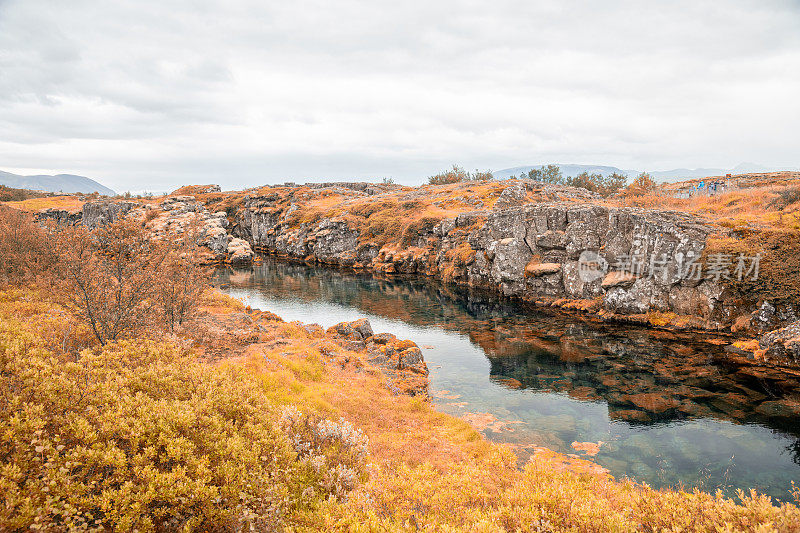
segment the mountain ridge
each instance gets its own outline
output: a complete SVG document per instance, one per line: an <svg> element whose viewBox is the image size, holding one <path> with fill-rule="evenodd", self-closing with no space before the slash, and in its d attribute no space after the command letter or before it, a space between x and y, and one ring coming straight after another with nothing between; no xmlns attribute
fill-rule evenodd
<svg viewBox="0 0 800 533"><path fill-rule="evenodd" d="M103 195L114 196L116 192L94 180L84 176L68 174L44 175L20 175L0 170L0 184L15 188L53 192L76 193L88 193L97 192Z"/></svg>

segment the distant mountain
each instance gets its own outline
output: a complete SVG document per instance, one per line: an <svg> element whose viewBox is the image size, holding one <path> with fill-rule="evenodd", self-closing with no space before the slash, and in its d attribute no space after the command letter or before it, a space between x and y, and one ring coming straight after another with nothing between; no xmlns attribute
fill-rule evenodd
<svg viewBox="0 0 800 533"><path fill-rule="evenodd" d="M4 185L15 188L53 192L76 193L87 193L97 192L102 195L113 196L117 194L111 189L89 178L81 176L67 174L49 175L40 175L24 176L0 171L0 185Z"/></svg>
<svg viewBox="0 0 800 533"><path fill-rule="evenodd" d="M709 168L686 169L686 168L662 171L647 171L654 180L670 182L714 176L722 176L729 173L733 174L758 173L779 170L754 163L742 163L731 169ZM636 176L642 171L636 170L626 170L611 166L591 165L557 164L564 176L574 176L583 172L596 173L606 176L615 173L626 175L631 178ZM514 167L493 172L494 178L503 179L513 176L518 176L522 173L526 173L533 168L539 168L543 165ZM795 170L793 169L781 169L785 170Z"/></svg>

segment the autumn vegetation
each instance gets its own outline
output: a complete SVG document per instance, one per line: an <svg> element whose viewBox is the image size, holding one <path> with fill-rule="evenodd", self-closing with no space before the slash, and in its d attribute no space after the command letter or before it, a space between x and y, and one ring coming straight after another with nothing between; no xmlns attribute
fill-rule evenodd
<svg viewBox="0 0 800 533"><path fill-rule="evenodd" d="M462 182L477 181L484 181L493 179L492 171L482 171L476 170L473 172L466 171L461 167L454 165L451 169L429 177L427 182L432 185L439 185Z"/></svg>
<svg viewBox="0 0 800 533"><path fill-rule="evenodd" d="M604 197L613 195L621 190L625 185L628 178L624 175L616 173L606 176L596 173L583 172L575 176L563 176L559 166L553 164L531 169L527 174L524 173L520 175L520 179L530 179L537 182L563 185L582 188L599 194Z"/></svg>
<svg viewBox="0 0 800 533"><path fill-rule="evenodd" d="M298 323L253 319L258 313L210 288L207 271L196 259L196 234L192 231L153 241L140 221L124 219L95 230L37 223L26 212L0 207L0 488L0 531L800 531L800 508L791 504L774 505L767 497L743 492L736 500L697 491L660 491L626 480L615 480L586 461L575 461L542 449L522 468L511 449L487 442L468 423L437 412L425 400L391 394L380 371L370 368L362 353L352 352ZM347 206L349 216L362 218L378 240L411 235L408 223L427 224L460 205L465 191L452 184L441 196L416 203L389 202L370 211L362 201ZM235 320L244 325L232 336L208 326ZM489 202L501 191L491 182L476 182ZM397 209L415 215L395 228ZM340 209L335 202L320 198L319 210ZM222 354L212 364L205 355Z"/></svg>

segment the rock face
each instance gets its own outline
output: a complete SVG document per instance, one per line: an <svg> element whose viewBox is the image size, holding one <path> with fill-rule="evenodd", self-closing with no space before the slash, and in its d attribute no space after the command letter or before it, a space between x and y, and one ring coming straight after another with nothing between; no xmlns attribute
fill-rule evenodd
<svg viewBox="0 0 800 533"><path fill-rule="evenodd" d="M69 213L65 211L49 210L38 214L38 219L53 219L60 223L76 224L81 223L91 230L124 217L129 217L143 221L156 238L167 238L185 233L194 226L199 236L199 242L209 250L213 261L224 261L232 263L249 263L254 257L252 248L246 240L235 237L228 232L229 222L225 212L210 212L203 203L198 201L192 196L170 196L157 203L106 200L84 203L81 213Z"/></svg>
<svg viewBox="0 0 800 533"><path fill-rule="evenodd" d="M368 362L381 369L388 379L387 386L396 393L416 395L427 394L427 383L428 369L420 349L413 341L398 339L395 335L388 333L373 334L372 327L367 319L360 319L355 321L339 323L329 328L325 333L329 336L335 338L340 345L346 349L353 351L366 351Z"/></svg>
<svg viewBox="0 0 800 533"><path fill-rule="evenodd" d="M524 187L516 186L504 190L491 210L467 212L419 229L407 238L412 246L402 249L372 245L346 219L324 218L312 223L288 223L287 218L293 210L279 208L276 194L248 198L235 217L233 233L249 242L257 250L342 266L362 267L384 272L433 275L442 279L496 290L505 295L533 301L563 298L598 301L605 311L618 314L644 314L652 311L698 316L713 327L730 319L724 303L724 286L713 280L688 276L692 262L702 255L711 228L695 217L680 213L561 202L520 205L526 192Z"/></svg>
<svg viewBox="0 0 800 533"><path fill-rule="evenodd" d="M35 215L37 220L50 220L56 222L57 224L70 225L75 225L80 223L82 219L82 214L80 211L76 212L72 212L67 210L50 208L39 212Z"/></svg>
<svg viewBox="0 0 800 533"><path fill-rule="evenodd" d="M82 222L87 228L92 229L115 221L121 217L126 216L128 212L140 205L138 203L126 201L107 201L88 202L82 206Z"/></svg>

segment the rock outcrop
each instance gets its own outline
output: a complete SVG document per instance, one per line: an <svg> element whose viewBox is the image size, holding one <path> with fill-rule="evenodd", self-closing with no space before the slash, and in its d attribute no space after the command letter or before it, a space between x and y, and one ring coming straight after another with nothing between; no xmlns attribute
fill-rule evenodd
<svg viewBox="0 0 800 533"><path fill-rule="evenodd" d="M235 264L247 263L253 260L254 254L250 245L246 240L233 236L228 232L229 222L225 212L210 212L203 203L196 200L194 196L177 195L167 197L157 202L149 201L132 201L104 200L84 203L80 212L75 213L63 210L48 209L37 214L40 220L48 219L67 224L82 224L88 228L93 229L115 221L123 217L130 217L143 221L156 238L172 238L178 235L182 235L194 228L199 237L199 243L207 248L210 254L209 262L227 262ZM213 192L218 192L219 186L205 186Z"/></svg>
<svg viewBox="0 0 800 533"><path fill-rule="evenodd" d="M351 351L366 352L368 362L374 366L380 368L384 374L388 378L387 385L393 392L415 395L424 391L426 392L428 369L420 349L413 341L399 339L391 333L373 333L371 325L367 319L360 319L355 321L339 323L327 329L326 335L335 338L342 347Z"/></svg>
<svg viewBox="0 0 800 533"><path fill-rule="evenodd" d="M770 332L762 336L759 340L759 348L764 351L764 356L775 361L785 363L796 365L800 365L800 320L781 328Z"/></svg>
<svg viewBox="0 0 800 533"><path fill-rule="evenodd" d="M293 208L282 209L277 205L278 195L250 196L234 217L233 232L260 251L341 266L371 269L384 272L432 275L442 279L496 290L503 294L541 303L558 299L595 300L608 313L631 315L657 312L696 316L713 328L731 319L734 310L726 307L724 286L716 280L691 275L693 262L701 258L711 228L695 217L680 213L561 202L521 205L524 188L517 186L505 189L492 210L463 213L417 229L407 237L408 248L373 245L344 218L324 218L312 223L297 223L287 220Z"/></svg>
<svg viewBox="0 0 800 533"><path fill-rule="evenodd" d="M616 206L583 189L518 180L504 182L466 183L440 187L409 188L391 184L339 183L264 187L240 193L223 193L210 186L183 188L179 191L202 191L196 195L172 195L159 200L90 202L83 206L82 223L92 228L124 216L141 217L156 235L165 236L185 231L197 223L210 260L245 263L254 259L254 252L276 254L293 259L390 274L416 274L480 288L543 305L590 311L606 319L696 328L723 329L739 324L762 333L798 319L792 304L743 299L731 282L731 272L702 271L710 235L724 236L729 230L682 212Z"/></svg>
<svg viewBox="0 0 800 533"><path fill-rule="evenodd" d="M287 323L273 313L248 307L241 311L220 313L204 308L195 319L184 327L182 333L195 341L195 348L201 358L210 362L218 362L225 359L253 356L270 359L270 353L279 353L290 344L300 345L309 351L316 350L323 354L325 363L360 372L366 371L383 377L385 386L393 393L427 398L429 385L428 370L419 347L413 341L400 339L389 333L374 333L368 319L339 323L326 331L320 325L297 322Z"/></svg>

